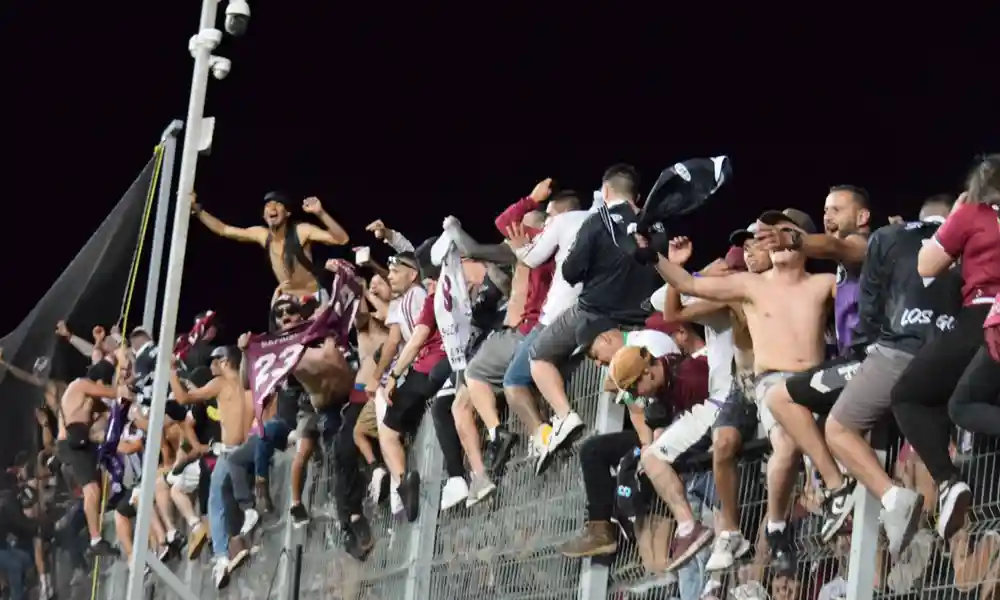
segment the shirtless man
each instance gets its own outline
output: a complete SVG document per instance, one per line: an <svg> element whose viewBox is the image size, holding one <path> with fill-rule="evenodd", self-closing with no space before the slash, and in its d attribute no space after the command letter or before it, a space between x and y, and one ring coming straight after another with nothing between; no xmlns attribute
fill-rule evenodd
<svg viewBox="0 0 1000 600"><path fill-rule="evenodd" d="M805 271L805 255L798 250L787 249L771 252L773 268L765 273L739 273L724 277L695 277L660 255L656 268L666 281L681 293L719 302L741 303L754 347L755 399L759 407L760 420L772 444L773 454L768 463L768 519L766 535L778 573L794 572L796 566L791 534L785 521L802 452L778 425L766 405L771 389L793 375L815 367L823 361L825 349L824 326L836 289L836 276L829 274L810 274ZM815 233L815 226L809 216L793 209L782 211L767 211L758 219L759 223L797 236ZM835 495L847 483L837 470L837 478L825 482Z"/></svg>
<svg viewBox="0 0 1000 600"><path fill-rule="evenodd" d="M757 408L753 401L753 345L746 324L746 317L741 303L722 303L696 299L682 301L677 291L670 287L662 300L655 293L651 300L653 307L661 306L669 321L702 323L708 332L722 324L722 332L729 328L731 335L714 335L716 343L730 344L731 350L716 349L717 354L725 356L734 366L730 392L716 418L712 431L713 472L720 508L715 524L716 534L713 551L705 567L711 571L727 569L750 550L751 543L744 538L739 528L739 482L737 455L744 442L756 438L758 425ZM754 241L755 223L745 229L733 232L730 236L731 247L725 262L717 261L702 270L701 276L726 276L737 270L748 270L752 273L762 273L771 268L770 254ZM734 250L741 252L743 265L738 264ZM683 247L674 247L673 253L683 251Z"/></svg>
<svg viewBox="0 0 1000 600"><path fill-rule="evenodd" d="M226 519L227 510L224 493L224 484L229 475L228 453L244 442L251 425L254 414L251 397L241 383L239 370L241 354L235 347L221 347L212 353L211 371L215 377L204 386L188 390L182 383L175 370L171 375L170 385L179 404L204 403L216 398L222 434L221 447L215 449L218 459L212 473L209 497L209 522L212 546L216 561L212 575L219 590L228 584L230 575L245 559L249 554L244 542L237 536L230 537Z"/></svg>
<svg viewBox="0 0 1000 600"><path fill-rule="evenodd" d="M317 270L312 261L312 244L317 243L332 246L348 244L349 238L347 233L323 208L318 198L312 197L303 200L303 211L318 217L326 229L322 229L311 224L290 220L290 203L288 197L272 191L266 195L263 215L266 227L258 226L243 228L228 225L205 211L192 199L192 213L214 234L241 242L258 244L267 250L272 269L279 283L275 298L282 293L294 295L301 300L317 299L317 305L324 292L317 278Z"/></svg>
<svg viewBox="0 0 1000 600"><path fill-rule="evenodd" d="M84 508L90 539L90 553L99 556L117 556L118 552L100 536L100 506L101 490L96 448L91 439L91 428L94 421L94 413L103 411L106 407L103 400L129 395L128 389L115 390L112 386L116 368L109 361L99 361L88 369L86 377L76 379L68 385L60 401L58 438L56 444L56 452L62 464L66 466L72 478L83 488Z"/></svg>

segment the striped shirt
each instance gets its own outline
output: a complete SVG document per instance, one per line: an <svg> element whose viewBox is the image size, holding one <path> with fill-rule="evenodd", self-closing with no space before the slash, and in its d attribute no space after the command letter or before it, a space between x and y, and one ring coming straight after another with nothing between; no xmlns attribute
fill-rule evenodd
<svg viewBox="0 0 1000 600"><path fill-rule="evenodd" d="M424 288L418 285L413 285L401 296L391 301L385 323L388 328L395 324L399 325L402 335L403 344L409 341L416 326L423 306L428 294Z"/></svg>

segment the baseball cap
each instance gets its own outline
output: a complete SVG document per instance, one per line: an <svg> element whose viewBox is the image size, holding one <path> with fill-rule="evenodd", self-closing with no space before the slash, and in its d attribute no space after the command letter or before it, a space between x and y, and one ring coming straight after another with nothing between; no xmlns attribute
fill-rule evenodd
<svg viewBox="0 0 1000 600"><path fill-rule="evenodd" d="M586 320L577 327L576 334L577 347L573 355L587 352L598 336L607 331L618 329L617 324L609 318L601 317L593 320Z"/></svg>
<svg viewBox="0 0 1000 600"><path fill-rule="evenodd" d="M742 247L746 240L753 238L757 230L757 223L754 222L744 229L735 230L730 234L729 239L731 245Z"/></svg>
<svg viewBox="0 0 1000 600"><path fill-rule="evenodd" d="M809 215L802 211L792 208L788 208L782 211L772 210L764 212L757 220L767 225L777 225L781 223L790 223L800 228L808 234L813 234L817 232L815 224Z"/></svg>
<svg viewBox="0 0 1000 600"><path fill-rule="evenodd" d="M724 259L727 266L731 269L737 271L746 271L749 270L745 261L743 249L738 246L733 246L728 250Z"/></svg>
<svg viewBox="0 0 1000 600"><path fill-rule="evenodd" d="M129 339L139 336L145 336L150 338L152 337L144 327L138 326L131 331L129 335Z"/></svg>
<svg viewBox="0 0 1000 600"><path fill-rule="evenodd" d="M277 191L271 191L264 195L264 203L275 202L283 205L288 209L291 205L288 198L284 193Z"/></svg>
<svg viewBox="0 0 1000 600"><path fill-rule="evenodd" d="M651 356L646 348L627 346L618 350L614 355L609 365L603 387L605 391L623 393L632 388L651 364Z"/></svg>
<svg viewBox="0 0 1000 600"><path fill-rule="evenodd" d="M419 271L419 264L416 256L413 252L405 251L392 256L389 259L389 266L395 265L408 267L417 271Z"/></svg>
<svg viewBox="0 0 1000 600"><path fill-rule="evenodd" d="M669 285L663 285L655 291L653 293L647 300L643 302L643 307L649 310L662 312L664 309L666 296Z"/></svg>

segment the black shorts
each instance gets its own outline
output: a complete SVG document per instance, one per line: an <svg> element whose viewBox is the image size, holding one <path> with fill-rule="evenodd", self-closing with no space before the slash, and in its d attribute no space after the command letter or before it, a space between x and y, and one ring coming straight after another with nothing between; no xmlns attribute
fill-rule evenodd
<svg viewBox="0 0 1000 600"><path fill-rule="evenodd" d="M861 364L861 360L851 357L837 357L809 370L790 377L785 381L787 391L794 402L808 409L816 415L827 416L836 402L841 392L857 371Z"/></svg>
<svg viewBox="0 0 1000 600"><path fill-rule="evenodd" d="M443 382L435 382L430 375L410 370L396 389L391 399L391 403L387 408L383 423L387 428L402 434L412 434L416 432L427 408L428 401L435 397Z"/></svg>
<svg viewBox="0 0 1000 600"><path fill-rule="evenodd" d="M126 518L130 519L136 517L136 509L131 502L132 498L132 490L124 487L123 490L110 499L109 506L113 507L116 512Z"/></svg>
<svg viewBox="0 0 1000 600"><path fill-rule="evenodd" d="M82 487L92 483L97 483L101 480L97 462L97 449L95 445L89 442L81 447L75 446L66 440L57 440L56 445L56 456L63 465L74 483Z"/></svg>
<svg viewBox="0 0 1000 600"><path fill-rule="evenodd" d="M713 431L722 428L733 428L738 431L743 442L747 442L756 438L759 421L756 404L746 397L738 387L734 385L719 413L713 426Z"/></svg>

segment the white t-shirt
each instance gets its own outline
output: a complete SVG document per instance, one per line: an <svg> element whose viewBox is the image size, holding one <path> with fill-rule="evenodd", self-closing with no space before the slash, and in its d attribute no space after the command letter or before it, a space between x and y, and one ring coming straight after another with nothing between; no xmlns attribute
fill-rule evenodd
<svg viewBox="0 0 1000 600"><path fill-rule="evenodd" d="M822 587L819 593L817 600L846 600L847 596L847 582L843 577L837 576Z"/></svg>
<svg viewBox="0 0 1000 600"><path fill-rule="evenodd" d="M735 345L731 319L728 313L722 311L700 318L697 322L705 328L705 344L709 369L709 398L721 402L726 401L733 384L733 363L735 356ZM682 296L682 305L687 306L702 300L689 296Z"/></svg>
<svg viewBox="0 0 1000 600"><path fill-rule="evenodd" d="M562 266L576 239L578 231L589 215L588 211L578 210L564 212L551 218L542 231L528 246L515 250L517 257L528 267L535 268L554 258L555 262L555 273L543 306L539 322L543 325L551 324L562 312L575 304L582 289L582 284L570 285L562 276Z"/></svg>
<svg viewBox="0 0 1000 600"><path fill-rule="evenodd" d="M387 327L397 323L401 330L403 343L409 342L428 294L422 286L413 285L403 295L392 300L389 305L385 323Z"/></svg>
<svg viewBox="0 0 1000 600"><path fill-rule="evenodd" d="M680 350L672 338L668 335L660 331L650 329L627 332L623 332L625 346L632 347L644 348L652 355L657 358L661 358L669 354L679 354Z"/></svg>
<svg viewBox="0 0 1000 600"><path fill-rule="evenodd" d="M123 478L123 484L128 488L136 487L140 482L142 470L142 451L134 453L128 454L122 456L125 468ZM129 421L125 426L119 441L132 442L143 441L145 437L145 432L135 427L134 422Z"/></svg>

